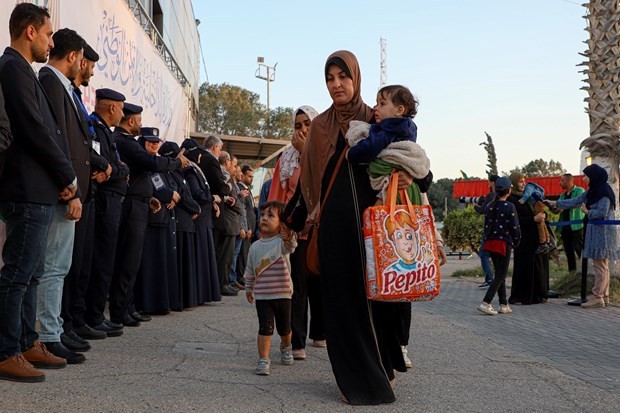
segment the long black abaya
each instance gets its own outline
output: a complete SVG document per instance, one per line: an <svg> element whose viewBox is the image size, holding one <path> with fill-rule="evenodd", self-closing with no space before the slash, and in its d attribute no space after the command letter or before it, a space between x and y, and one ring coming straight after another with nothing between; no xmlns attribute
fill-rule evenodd
<svg viewBox="0 0 620 413"><path fill-rule="evenodd" d="M323 209L320 221L319 240L320 276L327 344L327 349L338 386L350 403L371 405L393 402L395 397L389 382L394 376L393 370L406 371L397 335L396 308L392 303L372 302L365 297L365 257L361 231L362 215L365 208L374 204L376 192L371 189L365 166L350 165L344 159ZM344 147L344 138L340 134L336 151L328 163L322 182L323 192L327 187L338 159Z"/></svg>
<svg viewBox="0 0 620 413"><path fill-rule="evenodd" d="M518 303L525 305L541 303L547 298L548 290L548 272L549 254L534 254L539 242L538 233L536 223L534 220L534 212L529 203L519 204L519 197L515 195L510 195L508 201L512 202L516 207L521 231L521 240L519 246L514 249L514 261L511 292L509 300L510 305Z"/></svg>

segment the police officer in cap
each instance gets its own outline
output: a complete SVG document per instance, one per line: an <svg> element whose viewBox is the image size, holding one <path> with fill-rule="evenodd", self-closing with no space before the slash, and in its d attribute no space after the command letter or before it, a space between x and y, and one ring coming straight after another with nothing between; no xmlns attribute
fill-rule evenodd
<svg viewBox="0 0 620 413"><path fill-rule="evenodd" d="M176 158L169 158L149 154L134 137L139 132L144 139L160 139L158 128L140 128L142 107L126 103L125 112L130 111L131 115L127 122L122 122L115 130L115 139L121 158L130 168L130 175L129 186L123 205L123 213L117 248L117 255L114 274L110 291L110 315L111 321L126 326L139 326L140 321L148 321L151 317L145 317L132 310L133 290L141 260L148 217L149 205L153 209L161 208L160 202L153 198L153 193L161 183L155 176L151 177L151 172L165 172L174 170L183 166L189 165L189 161L183 156L182 150Z"/></svg>
<svg viewBox="0 0 620 413"><path fill-rule="evenodd" d="M92 176L98 184L95 196L96 212L94 230L94 238L91 274L86 296L86 311L84 317L85 325L77 325L74 319L74 330L80 337L90 339L99 339L122 335L123 325L116 325L105 319L104 311L112 279L118 234L121 219L122 205L121 201L126 192L129 167L121 161L113 136L111 128L118 126L124 116L123 111L125 96L118 92L111 89L97 89L96 94L96 100L95 111L90 115L90 120L95 130L96 135L93 141L93 147L96 152L107 159L111 166L111 171L109 175L99 173Z"/></svg>

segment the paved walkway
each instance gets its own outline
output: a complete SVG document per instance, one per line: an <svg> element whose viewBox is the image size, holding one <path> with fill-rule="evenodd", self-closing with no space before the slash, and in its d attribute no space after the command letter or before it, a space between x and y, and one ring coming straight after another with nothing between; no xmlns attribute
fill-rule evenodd
<svg viewBox="0 0 620 413"><path fill-rule="evenodd" d="M85 364L47 372L47 381L39 384L22 384L0 381L0 412L377 412L492 412L619 412L618 375L618 309L586 311L559 303L516 308L513 315L492 317L486 316L474 309L483 296L473 280L445 279L441 296L435 302L414 304L411 353L415 367L407 373L397 375L396 403L380 407L351 407L340 402L326 350L309 347L307 359L286 367L278 363L278 351L272 350L272 375L267 377L255 376L257 322L254 308L242 296L226 299L223 303L159 317L137 328L126 328L123 336L94 342ZM451 260L443 270L446 275L456 268L475 265L475 260Z"/></svg>

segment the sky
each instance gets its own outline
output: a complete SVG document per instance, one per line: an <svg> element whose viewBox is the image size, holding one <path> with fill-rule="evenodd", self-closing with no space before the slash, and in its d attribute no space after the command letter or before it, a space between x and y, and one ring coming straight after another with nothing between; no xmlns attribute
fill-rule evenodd
<svg viewBox="0 0 620 413"><path fill-rule="evenodd" d="M585 60L579 53L586 51L585 8L571 0L459 0L427 1L413 0L393 2L369 1L251 1L193 0L195 16L202 21L199 28L204 65L201 69L201 81L236 85L257 93L266 105L267 82L256 78L257 57L262 56L270 67L276 64L275 81L270 83L270 108L309 105L322 112L331 105L323 74L326 57L336 50L348 49L358 57L362 76L362 96L367 105L374 106L380 82L380 37L387 40L387 84L401 84L409 87L420 103L415 121L418 127L418 143L427 151L435 178L459 178L461 170L470 176L486 177L487 154L480 143L486 140L485 131L493 137L499 172L508 171L538 158L559 161L567 171L579 175L580 159L579 143L588 136L588 117L585 110L582 67L578 65Z"/></svg>

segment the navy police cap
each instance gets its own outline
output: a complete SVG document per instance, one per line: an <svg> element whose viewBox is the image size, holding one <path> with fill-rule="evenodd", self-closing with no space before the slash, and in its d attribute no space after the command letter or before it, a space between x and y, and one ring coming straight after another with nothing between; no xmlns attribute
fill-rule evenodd
<svg viewBox="0 0 620 413"><path fill-rule="evenodd" d="M125 116L141 114L143 110L141 106L129 103L125 103L124 105L123 112Z"/></svg>
<svg viewBox="0 0 620 413"><path fill-rule="evenodd" d="M97 89L96 92L96 99L99 100L106 99L116 101L124 102L126 99L124 95L114 90L106 88L101 88L103 89Z"/></svg>
<svg viewBox="0 0 620 413"><path fill-rule="evenodd" d="M159 129L155 127L143 127L141 128L140 129L140 136L146 140L146 141L155 142L159 142L161 141L159 131Z"/></svg>
<svg viewBox="0 0 620 413"><path fill-rule="evenodd" d="M159 150L159 154L163 156L170 157L176 157L180 151L180 149L177 143L175 142L169 141L164 142Z"/></svg>
<svg viewBox="0 0 620 413"><path fill-rule="evenodd" d="M183 141L181 145L182 148L186 149L187 152L192 152L200 149L200 147L196 141L194 139L188 138Z"/></svg>

